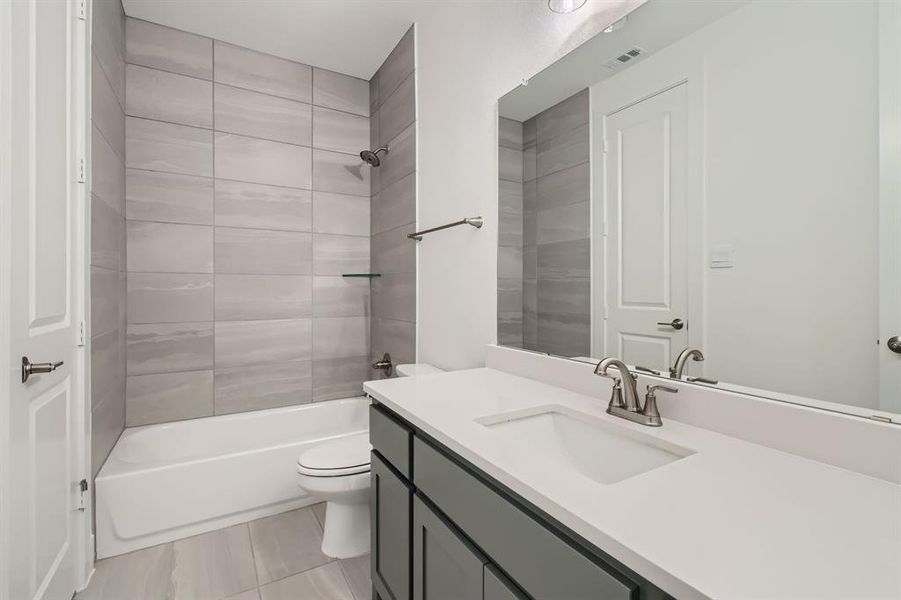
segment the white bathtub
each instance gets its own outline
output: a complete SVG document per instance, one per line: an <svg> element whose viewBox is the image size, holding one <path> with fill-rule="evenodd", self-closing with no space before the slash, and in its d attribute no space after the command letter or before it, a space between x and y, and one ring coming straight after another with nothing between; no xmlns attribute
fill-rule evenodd
<svg viewBox="0 0 901 600"><path fill-rule="evenodd" d="M95 481L97 556L103 558L205 532L315 503L295 483L295 463L302 450L323 440L354 434L368 429L368 399L361 397L304 405L131 428L124 430Z"/></svg>

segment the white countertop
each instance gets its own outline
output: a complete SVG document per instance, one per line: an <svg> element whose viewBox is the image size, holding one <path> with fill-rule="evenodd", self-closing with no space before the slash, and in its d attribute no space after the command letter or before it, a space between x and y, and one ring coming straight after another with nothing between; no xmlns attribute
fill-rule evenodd
<svg viewBox="0 0 901 600"><path fill-rule="evenodd" d="M667 419L661 428L646 427L604 414L607 398L594 398L496 370L483 368L428 376L367 382L363 387L372 397L607 553L677 598L863 600L901 598L901 486ZM696 451L691 456L614 484L603 485L573 472L526 459L475 419L515 410L545 405L561 405Z"/></svg>

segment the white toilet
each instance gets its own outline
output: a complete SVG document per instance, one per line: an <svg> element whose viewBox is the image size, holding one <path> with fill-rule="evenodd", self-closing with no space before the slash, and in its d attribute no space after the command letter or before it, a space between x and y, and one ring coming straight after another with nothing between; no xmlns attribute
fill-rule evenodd
<svg viewBox="0 0 901 600"><path fill-rule="evenodd" d="M366 554L370 551L370 525L369 502L370 476L370 450L369 431L321 443L303 452L297 460L298 485L312 496L327 503L322 548L322 553L335 558L350 558ZM410 377L444 372L428 364L405 364L395 367L398 377Z"/></svg>

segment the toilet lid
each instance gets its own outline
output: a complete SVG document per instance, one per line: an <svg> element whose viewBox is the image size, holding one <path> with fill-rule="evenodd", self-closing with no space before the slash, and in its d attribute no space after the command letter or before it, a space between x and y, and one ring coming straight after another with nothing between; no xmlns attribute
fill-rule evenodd
<svg viewBox="0 0 901 600"><path fill-rule="evenodd" d="M297 471L305 475L323 477L333 477L366 472L370 470L370 454L369 431L339 438L318 444L302 453L298 460Z"/></svg>

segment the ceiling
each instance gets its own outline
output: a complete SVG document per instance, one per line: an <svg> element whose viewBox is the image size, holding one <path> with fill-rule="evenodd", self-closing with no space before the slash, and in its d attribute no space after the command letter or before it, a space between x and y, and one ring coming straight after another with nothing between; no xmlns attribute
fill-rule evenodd
<svg viewBox="0 0 901 600"><path fill-rule="evenodd" d="M411 24L435 0L130 0L123 0L124 8L127 15L243 46L290 59L369 80Z"/></svg>

